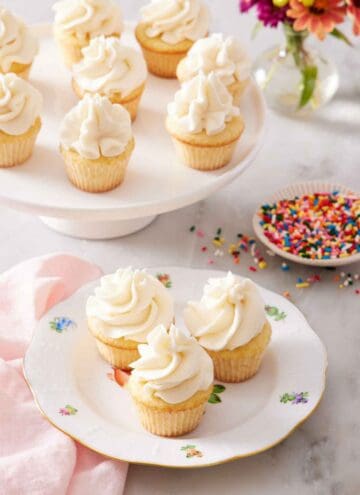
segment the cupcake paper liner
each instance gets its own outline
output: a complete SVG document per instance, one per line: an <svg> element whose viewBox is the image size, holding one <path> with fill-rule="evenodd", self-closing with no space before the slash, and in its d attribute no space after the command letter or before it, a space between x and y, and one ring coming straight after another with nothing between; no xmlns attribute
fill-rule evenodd
<svg viewBox="0 0 360 495"><path fill-rule="evenodd" d="M134 145L134 140L131 140L122 154L109 160L102 158L95 160L88 160L83 158L78 154L74 152L62 149L62 152L66 167L66 172L70 181L78 188L87 192L92 192L96 193L109 191L119 186L124 180L126 170Z"/></svg>
<svg viewBox="0 0 360 495"><path fill-rule="evenodd" d="M250 358L246 358L240 361L236 358L232 359L225 359L209 351L208 352L212 359L214 364L214 373L217 380L228 383L236 383L244 381L255 375L259 369L264 352L259 353L258 355Z"/></svg>
<svg viewBox="0 0 360 495"><path fill-rule="evenodd" d="M130 370L130 364L140 358L139 353L137 349L129 349L111 346L112 345L107 344L96 338L97 347L101 356L110 364L115 367L119 368L123 370Z"/></svg>
<svg viewBox="0 0 360 495"><path fill-rule="evenodd" d="M36 139L41 127L41 122L38 118L34 125L25 133L19 136L8 136L3 133L0 139L0 168L7 168L24 163L32 154Z"/></svg>
<svg viewBox="0 0 360 495"><path fill-rule="evenodd" d="M161 53L150 50L143 46L142 47L142 51L148 67L149 72L160 77L167 78L176 78L176 70L179 62L185 57L187 52L173 53Z"/></svg>
<svg viewBox="0 0 360 495"><path fill-rule="evenodd" d="M172 135L172 138L176 152L183 163L192 168L203 171L209 171L221 168L228 164L231 159L238 141L238 139L230 143L219 146L197 146L181 141Z"/></svg>
<svg viewBox="0 0 360 495"><path fill-rule="evenodd" d="M155 435L170 437L180 436L192 431L197 427L204 413L206 402L196 407L178 411L169 412L149 407L134 399L139 414L140 420L144 428Z"/></svg>
<svg viewBox="0 0 360 495"><path fill-rule="evenodd" d="M126 108L130 115L132 122L136 119L138 109L144 88L143 88L141 92L138 95L131 99L127 101L122 102L121 104Z"/></svg>
<svg viewBox="0 0 360 495"><path fill-rule="evenodd" d="M238 383L246 380L252 377L258 372L266 349L271 337L271 325L267 322L264 326L263 331L248 343L232 351L214 351L206 350L214 362L214 373L217 380L228 383Z"/></svg>
<svg viewBox="0 0 360 495"><path fill-rule="evenodd" d="M55 39L61 56L64 63L67 67L71 69L73 65L77 63L82 59L82 55L81 50L87 44L80 44L76 38L72 37L65 37L55 34Z"/></svg>

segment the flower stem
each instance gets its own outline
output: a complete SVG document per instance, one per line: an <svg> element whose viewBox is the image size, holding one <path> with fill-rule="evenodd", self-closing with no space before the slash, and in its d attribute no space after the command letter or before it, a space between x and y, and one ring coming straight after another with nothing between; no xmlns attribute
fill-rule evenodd
<svg viewBox="0 0 360 495"><path fill-rule="evenodd" d="M301 92L299 103L299 109L305 107L312 98L315 90L318 73L317 67L313 63L304 45L304 43L308 35L308 31L297 32L288 24L284 24L284 32L285 32L287 48L288 52L292 54L295 63L302 75Z"/></svg>

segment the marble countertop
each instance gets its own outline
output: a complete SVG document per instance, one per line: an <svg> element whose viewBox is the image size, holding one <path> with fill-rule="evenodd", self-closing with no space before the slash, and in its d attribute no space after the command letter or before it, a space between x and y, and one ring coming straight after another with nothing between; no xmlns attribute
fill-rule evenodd
<svg viewBox="0 0 360 495"><path fill-rule="evenodd" d="M251 218L255 209L265 196L294 181L318 179L340 182L360 191L359 157L360 153L360 46L352 50L334 40L328 40L322 49L332 54L340 69L341 85L335 100L321 112L309 119L292 120L270 112L265 144L257 159L243 176L207 200L181 210L160 216L149 228L126 238L108 241L89 241L67 238L50 231L35 217L7 209L0 208L0 270L4 270L26 258L55 251L67 251L98 263L107 272L121 265L155 266L160 264L207 267L208 256L200 252L203 240L188 232L193 223L211 237L220 226L228 242L239 232L251 233ZM282 444L262 454L221 466L197 470L184 471L134 465L130 467L125 493L129 495L142 495L146 493L161 495L192 493L211 495L220 493L250 495L353 495L360 494L360 442L359 399L360 377L357 372L360 352L360 296L351 288L339 289L331 270L315 271L322 276L321 282L307 289L295 289L297 276L307 277L314 273L313 269L290 265L289 272L282 272L280 258L268 258L269 268L253 274L254 281L276 292L290 291L293 301L305 315L326 346L329 358L328 382L324 397L316 413ZM254 18L237 15L237 0L209 0L215 29L237 34L248 43ZM2 1L32 23L50 19L50 0L36 0L29 14L25 0ZM281 32L263 30L249 48L254 55L281 37ZM251 258L244 256L240 265L234 266L226 253L222 258L216 258L214 268L230 269L247 276ZM123 9L129 18L135 15L141 1L122 0ZM360 273L360 263L347 267L346 272Z"/></svg>

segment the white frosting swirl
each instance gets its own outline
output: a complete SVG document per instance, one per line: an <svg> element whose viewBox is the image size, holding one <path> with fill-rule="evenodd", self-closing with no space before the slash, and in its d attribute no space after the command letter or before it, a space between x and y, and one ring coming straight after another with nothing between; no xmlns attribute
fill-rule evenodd
<svg viewBox="0 0 360 495"><path fill-rule="evenodd" d="M130 365L133 369L131 379L137 380L144 385L144 391L150 397L155 396L170 404L177 404L190 399L196 392L207 390L213 382L213 364L211 359L204 349L200 346L194 338L172 325L168 332L164 326L156 327L148 336L148 343L139 345L138 349L141 357Z"/></svg>
<svg viewBox="0 0 360 495"><path fill-rule="evenodd" d="M65 117L61 125L60 132L60 141L64 149L73 150L80 154L82 157L90 159L97 159L101 156L110 157L120 155L125 149L132 137L131 122L130 115L124 107L118 104L111 103L109 99L96 94L94 96L87 94Z"/></svg>
<svg viewBox="0 0 360 495"><path fill-rule="evenodd" d="M101 36L91 40L90 44L82 50L83 55L83 59L73 67L73 73L74 79L79 86L85 91L93 93L99 92L110 96L113 92L120 93L124 97L143 84L147 76L147 69L145 61L142 55L135 49L122 45L119 39L115 37L107 37Z"/></svg>
<svg viewBox="0 0 360 495"><path fill-rule="evenodd" d="M146 31L146 35L151 38L160 36L163 41L169 44L174 45L186 40L195 41L206 36L209 28L209 11L205 4L200 0L153 0L147 5L141 9L142 20L149 25Z"/></svg>
<svg viewBox="0 0 360 495"><path fill-rule="evenodd" d="M172 298L168 291L159 280L143 271L128 269L120 269L113 274L102 277L100 285L95 291L95 295L89 297L86 307L86 313L89 318L94 318L99 331L107 337L115 339L124 338L144 344L149 333L157 326L163 324L168 329L174 317L174 306Z"/></svg>
<svg viewBox="0 0 360 495"><path fill-rule="evenodd" d="M114 34L121 34L123 27L122 17L119 7L113 0L61 0L54 4L53 9L55 12L55 29L60 32L73 33L79 38L94 37L98 36L102 34L108 36Z"/></svg>
<svg viewBox="0 0 360 495"><path fill-rule="evenodd" d="M266 321L265 304L256 286L251 280L238 277L229 272L226 277L210 279L204 289L204 293L200 302L189 302L184 311L184 317L186 324L193 336L197 338L200 344L207 349L215 351L232 350L247 343L261 332Z"/></svg>
<svg viewBox="0 0 360 495"><path fill-rule="evenodd" d="M239 108L234 106L231 94L217 76L213 72L208 75L201 73L191 80L184 83L181 88L175 95L174 101L168 105L168 113L182 132L189 133L199 133L205 129L206 135L214 135L224 130L227 123L240 114Z"/></svg>
<svg viewBox="0 0 360 495"><path fill-rule="evenodd" d="M235 37L231 36L224 38L223 34L214 34L209 37L199 40L192 46L187 55L180 63L179 72L181 68L181 80L188 80L193 78L202 70L206 75L213 71L227 87L237 81L244 81L248 79L250 75L251 63L249 58L245 51L239 42Z"/></svg>
<svg viewBox="0 0 360 495"><path fill-rule="evenodd" d="M3 72L9 72L12 64L17 63L27 65L31 64L38 51L38 40L30 31L23 21L6 9L4 8L0 8L0 67Z"/></svg>
<svg viewBox="0 0 360 495"><path fill-rule="evenodd" d="M25 133L35 122L40 115L42 107L42 97L39 91L26 81L12 73L0 74L0 130L10 135L20 135Z"/></svg>

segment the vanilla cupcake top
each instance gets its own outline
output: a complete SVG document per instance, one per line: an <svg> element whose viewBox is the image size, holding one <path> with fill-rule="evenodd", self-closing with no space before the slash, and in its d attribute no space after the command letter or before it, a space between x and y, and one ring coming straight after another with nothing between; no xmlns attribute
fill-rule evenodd
<svg viewBox="0 0 360 495"><path fill-rule="evenodd" d="M239 109L233 105L233 100L225 85L221 81L214 72L207 75L201 73L189 81L185 82L180 89L175 95L174 101L168 105L168 114L180 131L186 133L198 133L205 131L208 136L217 134L224 130L227 122L229 122L236 116L240 115Z"/></svg>
<svg viewBox="0 0 360 495"><path fill-rule="evenodd" d="M112 0L62 0L55 3L53 7L55 14L55 29L60 32L72 34L81 39L89 37L92 38L102 34L108 36L114 34L121 34L123 27L122 17L118 5Z"/></svg>
<svg viewBox="0 0 360 495"><path fill-rule="evenodd" d="M113 104L107 97L103 97L97 94L93 95L87 94L75 107L68 112L63 121L60 128L60 142L62 147L67 150L75 151L84 158L91 159L97 159L101 156L107 157L111 157L119 155L124 151L127 145L132 138L131 119L129 114L125 108L118 104Z"/></svg>
<svg viewBox="0 0 360 495"><path fill-rule="evenodd" d="M187 326L193 336L197 338L200 344L207 349L214 351L227 350L232 350L247 343L261 332L266 321L265 304L256 286L251 280L241 278L229 272L226 277L210 279L204 289L203 295L200 301L189 302L184 311L184 318Z"/></svg>
<svg viewBox="0 0 360 495"><path fill-rule="evenodd" d="M13 63L18 63L26 65L30 65L38 51L38 41L21 19L14 15L8 10L4 8L0 8L0 67L2 72L9 72L10 69Z"/></svg>
<svg viewBox="0 0 360 495"><path fill-rule="evenodd" d="M158 326L148 335L147 344L141 344L138 348L141 358L129 365L133 368L132 377L143 385L145 394L150 398L157 397L170 404L177 404L189 399L198 392L207 390L213 382L213 363L206 351L198 344L196 340L187 333L172 325L168 332L164 326Z"/></svg>
<svg viewBox="0 0 360 495"><path fill-rule="evenodd" d="M92 325L96 326L98 331L107 337L115 339L124 338L141 343L146 342L147 335L158 325L163 324L168 329L174 317L174 304L171 296L168 291L159 280L142 270L134 270L130 268L120 269L113 274L102 277L100 284L95 290L95 294L89 297L86 307L87 317L92 319Z"/></svg>
<svg viewBox="0 0 360 495"><path fill-rule="evenodd" d="M202 70L206 75L213 71L220 79L227 86L237 81L244 81L249 78L251 65L250 60L244 49L236 38L232 36L225 38L223 34L213 34L209 37L198 40L191 48L185 58L183 59L178 67L178 75L181 80L190 80Z"/></svg>
<svg viewBox="0 0 360 495"><path fill-rule="evenodd" d="M118 38L101 36L92 39L89 45L82 50L83 55L83 59L73 67L73 77L77 84L85 91L93 93L99 92L110 96L113 92L121 93L122 97L129 95L132 91L140 86L145 82L147 75L147 67L144 59L141 53L134 49L123 45Z"/></svg>
<svg viewBox="0 0 360 495"><path fill-rule="evenodd" d="M186 40L195 41L206 36L209 28L209 11L205 4L200 0L153 0L141 9L142 21L148 25L146 35L151 38L159 37L165 42L169 44L174 45Z"/></svg>
<svg viewBox="0 0 360 495"><path fill-rule="evenodd" d="M0 74L0 131L4 132L9 135L17 136L26 133L40 116L43 101L41 93L29 83L13 73Z"/></svg>

